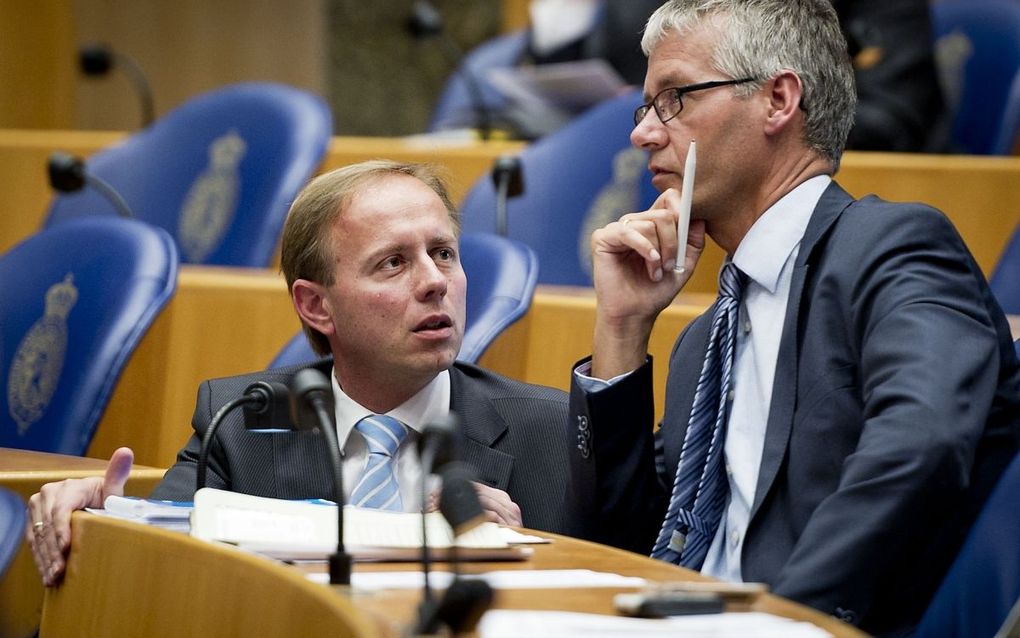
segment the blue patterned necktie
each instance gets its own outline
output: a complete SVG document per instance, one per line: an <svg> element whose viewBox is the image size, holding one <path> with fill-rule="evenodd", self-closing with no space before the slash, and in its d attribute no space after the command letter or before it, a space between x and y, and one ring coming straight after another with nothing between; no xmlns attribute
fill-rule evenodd
<svg viewBox="0 0 1020 638"><path fill-rule="evenodd" d="M731 261L724 265L720 278L720 290L713 316L705 359L699 378L667 513L650 556L696 570L701 568L719 525L727 500L729 489L723 457L729 403L740 299L745 277Z"/></svg>
<svg viewBox="0 0 1020 638"><path fill-rule="evenodd" d="M364 437L368 450L368 457L364 472L357 483L351 495L351 504L361 507L397 511L403 511L403 506L395 473L394 457L399 446L407 434L407 429L400 421L385 415L373 415L362 419L354 427Z"/></svg>

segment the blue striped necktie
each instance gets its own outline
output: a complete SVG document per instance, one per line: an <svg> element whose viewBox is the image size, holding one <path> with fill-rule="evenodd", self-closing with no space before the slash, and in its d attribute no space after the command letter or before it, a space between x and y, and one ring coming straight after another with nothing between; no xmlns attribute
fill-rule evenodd
<svg viewBox="0 0 1020 638"><path fill-rule="evenodd" d="M368 450L367 464L364 471L351 494L351 504L361 507L397 511L403 511L403 506L395 473L394 457L399 446L407 434L407 429L400 421L385 415L374 415L363 418L355 425L355 429L364 437Z"/></svg>
<svg viewBox="0 0 1020 638"><path fill-rule="evenodd" d="M701 568L719 525L728 498L729 488L723 457L730 393L740 300L745 277L732 262L726 262L720 276L720 290L713 315L707 351L698 382L678 465L669 506L651 557L697 570Z"/></svg>

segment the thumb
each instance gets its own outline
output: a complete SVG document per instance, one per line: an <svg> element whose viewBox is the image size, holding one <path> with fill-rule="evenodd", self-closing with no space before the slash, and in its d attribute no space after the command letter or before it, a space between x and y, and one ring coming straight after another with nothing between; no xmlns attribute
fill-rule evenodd
<svg viewBox="0 0 1020 638"><path fill-rule="evenodd" d="M102 489L102 496L104 501L107 496L113 495L122 496L124 491L124 486L129 476L133 461L133 451L129 448L123 447L116 449L109 461L105 474Z"/></svg>

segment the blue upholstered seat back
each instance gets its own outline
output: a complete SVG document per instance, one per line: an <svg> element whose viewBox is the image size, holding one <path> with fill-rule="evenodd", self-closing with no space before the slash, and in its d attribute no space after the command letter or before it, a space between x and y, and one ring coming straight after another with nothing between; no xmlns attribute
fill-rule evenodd
<svg viewBox="0 0 1020 638"><path fill-rule="evenodd" d="M96 154L87 161L88 170L111 184L123 197L138 218L166 229L177 240L182 260L188 263L265 267L271 263L289 204L320 164L332 130L330 111L320 98L301 90L272 83L248 83L229 86L194 98L121 143ZM79 193L56 196L46 222L47 227L78 217L97 214L114 215L114 207L90 186Z"/></svg>
<svg viewBox="0 0 1020 638"><path fill-rule="evenodd" d="M170 236L163 230L138 221L103 216L68 221L35 234L0 256L0 375L0 446L77 455L84 454L123 368L137 344L175 290L178 267L177 250Z"/></svg>

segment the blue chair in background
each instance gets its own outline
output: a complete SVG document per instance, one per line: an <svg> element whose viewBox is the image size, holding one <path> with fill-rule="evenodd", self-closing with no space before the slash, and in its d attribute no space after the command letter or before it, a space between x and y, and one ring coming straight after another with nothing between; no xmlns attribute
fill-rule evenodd
<svg viewBox="0 0 1020 638"><path fill-rule="evenodd" d="M2 578L17 552L23 539L26 522L26 506L19 495L5 488L0 487L0 578Z"/></svg>
<svg viewBox="0 0 1020 638"><path fill-rule="evenodd" d="M916 637L961 638L976 636L990 637L995 635L1020 597L1020 517L1017 513L1017 496L1020 492L1020 455L1016 455L999 479L955 560L918 626Z"/></svg>
<svg viewBox="0 0 1020 638"><path fill-rule="evenodd" d="M142 222L105 215L68 221L39 232L0 255L0 389L0 446L83 456L124 367L145 332L175 291L178 269L177 249L167 232Z"/></svg>
<svg viewBox="0 0 1020 638"><path fill-rule="evenodd" d="M591 285L589 238L592 231L619 218L623 214L647 208L657 196L646 168L647 154L630 146L629 136L633 128L633 110L642 103L640 91L635 90L604 102L580 115L562 128L525 148L519 156L523 172L524 194L510 200L507 207L508 236L535 249L542 267L539 283L586 286ZM496 193L489 176L484 176L472 188L461 205L463 227L467 232L496 232Z"/></svg>
<svg viewBox="0 0 1020 638"><path fill-rule="evenodd" d="M458 360L475 364L495 338L524 314L530 306L538 277L538 260L533 250L522 244L494 235L475 233L464 233L460 239L460 252L461 262L468 279L466 298L466 324L464 337ZM317 360L303 333L299 332L285 346L268 367L273 368Z"/></svg>
<svg viewBox="0 0 1020 638"><path fill-rule="evenodd" d="M1007 314L1020 314L1020 226L1014 232L995 268L989 282L992 291L999 303Z"/></svg>
<svg viewBox="0 0 1020 638"><path fill-rule="evenodd" d="M262 267L270 266L289 204L317 168L325 152L332 130L330 110L319 97L298 89L271 83L242 83L197 96L123 142L93 155L87 162L87 170L120 193L137 218L166 229L178 243L182 260L188 263ZM81 216L115 214L114 206L98 192L88 186L84 191L56 197L44 226L50 227Z"/></svg>
<svg viewBox="0 0 1020 638"><path fill-rule="evenodd" d="M466 55L455 72L447 81L433 110L428 128L430 132L459 128L473 128L478 125L475 100L472 96L465 74L476 79L482 103L492 114L500 114L507 105L507 99L486 80L488 70L514 66L524 54L527 46L527 30L522 29L484 42Z"/></svg>
<svg viewBox="0 0 1020 638"><path fill-rule="evenodd" d="M943 84L950 104L955 104L951 139L960 151L973 154L1010 155L1020 130L1020 4L1014 0L940 0L931 6L936 56L943 78Z"/></svg>

